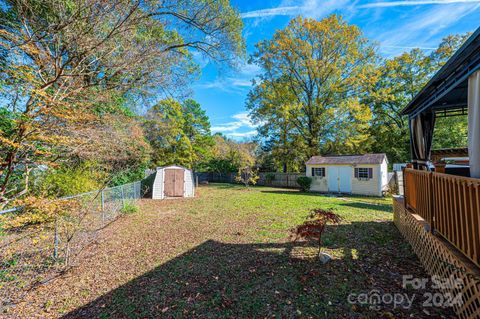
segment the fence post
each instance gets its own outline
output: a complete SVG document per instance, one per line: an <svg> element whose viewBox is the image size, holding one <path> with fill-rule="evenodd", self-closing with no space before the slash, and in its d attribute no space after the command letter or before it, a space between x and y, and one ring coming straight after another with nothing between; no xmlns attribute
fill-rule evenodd
<svg viewBox="0 0 480 319"><path fill-rule="evenodd" d="M55 222L54 239L54 250L53 255L54 259L57 259L58 257L58 246L59 242L58 233L58 216L55 217Z"/></svg>
<svg viewBox="0 0 480 319"><path fill-rule="evenodd" d="M102 222L104 225L105 221L105 208L104 204L105 206L104 197L104 189L102 189L101 192L101 208Z"/></svg>
<svg viewBox="0 0 480 319"><path fill-rule="evenodd" d="M196 176L196 186L198 189L199 182L199 178L197 174Z"/></svg>
<svg viewBox="0 0 480 319"><path fill-rule="evenodd" d="M104 211L104 189L102 189L101 192L101 210Z"/></svg>
<svg viewBox="0 0 480 319"><path fill-rule="evenodd" d="M125 196L124 189L124 185L122 185L121 188L122 203L122 207L125 208Z"/></svg>

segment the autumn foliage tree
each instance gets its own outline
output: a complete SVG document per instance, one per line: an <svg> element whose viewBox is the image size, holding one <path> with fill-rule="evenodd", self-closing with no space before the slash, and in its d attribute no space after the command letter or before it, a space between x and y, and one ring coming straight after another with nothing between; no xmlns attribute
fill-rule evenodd
<svg viewBox="0 0 480 319"><path fill-rule="evenodd" d="M161 92L176 92L198 71L191 58L192 49L221 63L232 61L245 50L241 33L242 23L238 13L232 8L227 0L173 1L82 0L68 1L5 0L0 3L0 91L2 95L0 129L0 208L28 191L30 170L40 164L53 166L62 161L100 148L109 149L107 156L121 152L125 143L116 148L116 141L125 139L121 135L133 133L138 142L143 140L143 134L137 124L116 109L113 113L110 107L124 104L121 100L129 97Z"/></svg>
<svg viewBox="0 0 480 319"><path fill-rule="evenodd" d="M301 17L294 18L286 28L276 32L272 39L259 42L250 61L261 67L262 73L249 94L247 106L253 119L260 124L260 133L267 139L272 139L275 143L276 153L287 161L297 155L289 151L297 148L304 149L303 153L306 157L334 151L343 152L357 151L362 149L367 136L365 135L371 115L370 109L361 100L367 89L375 80L375 63L377 59L373 47L365 37L357 26L348 24L339 15L332 15L320 21Z"/></svg>
<svg viewBox="0 0 480 319"><path fill-rule="evenodd" d="M211 149L211 157L200 165L199 170L220 173L238 173L239 168L249 166L251 167L256 166L258 158L258 144L252 141L241 142L233 140L217 132L213 137L214 144Z"/></svg>
<svg viewBox="0 0 480 319"><path fill-rule="evenodd" d="M243 184L247 187L250 185L255 185L259 179L258 170L256 166L256 153L257 145L252 142L245 142L243 143L236 143L237 155L237 164L238 168L237 170L236 181Z"/></svg>

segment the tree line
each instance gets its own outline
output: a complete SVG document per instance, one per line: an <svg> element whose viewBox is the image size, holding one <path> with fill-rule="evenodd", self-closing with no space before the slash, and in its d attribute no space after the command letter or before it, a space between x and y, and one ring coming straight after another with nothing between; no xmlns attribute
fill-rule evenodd
<svg viewBox="0 0 480 319"><path fill-rule="evenodd" d="M304 162L312 155L343 154L354 154L370 152L385 152L391 164L409 160L409 135L407 118L400 116L400 112L433 75L463 43L470 34L447 36L431 54L417 48L392 58L382 58L375 43L364 37L359 27L347 23L339 15L332 15L320 21L299 17L292 20L285 29L277 30L272 39L259 42L249 61L261 67L262 71L248 97L247 106L253 119L260 124L258 131L263 147L269 154L269 163L271 170L294 171L302 170ZM460 147L466 145L467 125L465 117L439 118L434 133L434 148Z"/></svg>
<svg viewBox="0 0 480 319"><path fill-rule="evenodd" d="M373 152L386 152L391 162L408 160L408 125L398 113L429 78L465 40L467 35L446 37L437 49L428 54L416 49L393 58L381 58L375 45L364 37L359 27L346 23L340 16L332 15L320 21L298 17L268 40L259 42L249 61L260 66L262 73L255 79L246 104L252 119L259 124L257 139L246 142L235 142L220 134L211 134L209 118L199 103L189 98L185 89L200 73L192 55L197 53L219 65L233 67L245 57L245 42L242 36L243 25L238 11L226 0L173 1L87 0L66 1L0 0L0 209L28 195L57 197L140 179L147 167L178 164L200 171L233 172L247 168L275 171L300 171L310 155ZM448 118L438 124L436 146L444 147L465 142L466 126L462 119ZM139 106L154 104L145 112L138 112Z"/></svg>

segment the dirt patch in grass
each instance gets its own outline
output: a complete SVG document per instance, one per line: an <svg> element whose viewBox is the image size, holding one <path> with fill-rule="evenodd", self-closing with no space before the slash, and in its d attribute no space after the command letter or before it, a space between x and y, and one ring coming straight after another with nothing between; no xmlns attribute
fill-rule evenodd
<svg viewBox="0 0 480 319"><path fill-rule="evenodd" d="M141 203L140 211L122 218L104 230L96 244L88 249L73 269L58 279L40 287L6 316L24 318L231 318L264 318L268 317L297 318L454 318L450 309L423 308L423 294L431 290L407 290L402 287L402 275L412 275L418 278L428 278L417 259L392 223L391 200L348 197L346 201L339 198L299 193L295 191L256 187L248 189L236 186L211 185L199 188L197 198L160 201L146 200ZM335 209L345 220L341 225L327 227L324 251L333 256L333 260L324 266L316 261L314 244L306 242L292 243L289 239L289 229L302 222L311 208ZM376 308L347 302L349 294L369 293L373 290L383 294L405 293L416 296L410 308L383 304Z"/></svg>

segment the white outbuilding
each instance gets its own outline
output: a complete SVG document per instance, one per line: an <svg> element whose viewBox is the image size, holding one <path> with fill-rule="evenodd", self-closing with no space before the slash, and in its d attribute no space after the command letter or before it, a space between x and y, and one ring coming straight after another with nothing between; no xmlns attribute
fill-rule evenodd
<svg viewBox="0 0 480 319"><path fill-rule="evenodd" d="M312 156L306 163L306 176L312 177L311 191L340 193L344 193L375 196L381 196L388 186L388 162L385 154L366 154L362 155L326 156Z"/></svg>
<svg viewBox="0 0 480 319"><path fill-rule="evenodd" d="M151 198L154 199L175 198L180 197L194 197L195 193L194 176L192 170L186 168L181 166L171 165L172 166L159 167L154 170L147 179L148 183L151 188Z"/></svg>

